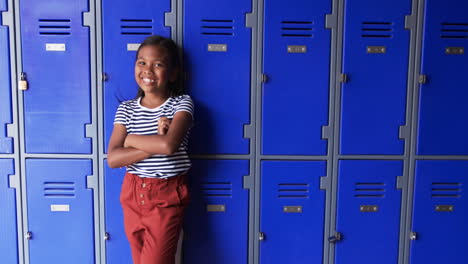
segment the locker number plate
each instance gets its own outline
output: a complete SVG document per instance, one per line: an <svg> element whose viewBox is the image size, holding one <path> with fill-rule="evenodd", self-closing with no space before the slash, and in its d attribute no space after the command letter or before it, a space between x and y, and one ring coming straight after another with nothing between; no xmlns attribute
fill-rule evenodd
<svg viewBox="0 0 468 264"><path fill-rule="evenodd" d="M287 48L288 53L306 53L307 51L307 46L303 45L288 45Z"/></svg>
<svg viewBox="0 0 468 264"><path fill-rule="evenodd" d="M226 208L226 206L224 205L207 205L207 211L210 212L225 212Z"/></svg>
<svg viewBox="0 0 468 264"><path fill-rule="evenodd" d="M453 212L454 210L454 206L452 205L436 205L435 207L435 211L438 212Z"/></svg>
<svg viewBox="0 0 468 264"><path fill-rule="evenodd" d="M50 206L50 210L53 211L69 212L70 210L70 205L66 204L51 204Z"/></svg>
<svg viewBox="0 0 468 264"><path fill-rule="evenodd" d="M140 45L139 43L127 43L127 51L137 51Z"/></svg>
<svg viewBox="0 0 468 264"><path fill-rule="evenodd" d="M65 51L66 49L66 47L65 43L46 43L46 51Z"/></svg>
<svg viewBox="0 0 468 264"><path fill-rule="evenodd" d="M445 53L449 55L463 55L464 53L464 47L448 47L445 49Z"/></svg>
<svg viewBox="0 0 468 264"><path fill-rule="evenodd" d="M283 208L283 212L288 213L302 213L302 206L284 206Z"/></svg>
<svg viewBox="0 0 468 264"><path fill-rule="evenodd" d="M227 44L208 44L208 51L215 52L227 52Z"/></svg>
<svg viewBox="0 0 468 264"><path fill-rule="evenodd" d="M386 47L384 46L367 46L367 53L370 54L385 54L386 52Z"/></svg>
<svg viewBox="0 0 468 264"><path fill-rule="evenodd" d="M363 212L377 212L378 210L378 206L376 205L361 205L360 207L360 211Z"/></svg>

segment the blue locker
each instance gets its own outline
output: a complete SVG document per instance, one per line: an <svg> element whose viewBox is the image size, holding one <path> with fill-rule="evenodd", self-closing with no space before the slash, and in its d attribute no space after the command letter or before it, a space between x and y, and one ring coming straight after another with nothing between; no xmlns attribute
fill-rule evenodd
<svg viewBox="0 0 468 264"><path fill-rule="evenodd" d="M261 165L262 173L261 212L260 230L266 235L260 246L260 264L306 263L322 263L325 201L325 191L320 189L320 177L326 176L326 162L322 161L263 161Z"/></svg>
<svg viewBox="0 0 468 264"><path fill-rule="evenodd" d="M85 0L49 0L45 1L31 0L22 0L20 6L21 40L23 71L30 87L23 92L24 98L24 113L25 147L27 153L91 153L91 139L86 137L86 125L91 123L90 43L89 28L83 25L83 12L87 12L90 4Z"/></svg>
<svg viewBox="0 0 468 264"><path fill-rule="evenodd" d="M340 154L373 154L392 155L403 154L404 148L404 142L398 138L400 126L405 125L406 100L410 37L410 31L404 28L405 15L411 14L411 0L385 1L359 0L345 0L343 48L343 59L342 72L346 74L348 80L342 84L341 111Z"/></svg>
<svg viewBox="0 0 468 264"><path fill-rule="evenodd" d="M153 35L160 35L166 37L170 37L170 28L165 26L165 13L170 11L170 0L158 1L145 0L139 1L137 5L134 1L118 0L103 0L102 2L103 60L103 69L106 75L106 79L104 82L104 129L105 127L104 148L107 152L108 141L112 132L115 113L120 102L132 99L136 97L138 87L135 81L134 74L134 68L136 56L136 51L143 40L147 37Z"/></svg>
<svg viewBox="0 0 468 264"><path fill-rule="evenodd" d="M12 113L11 90L11 75L10 62L9 39L9 28L6 26L4 26L0 23L0 80L2 80L0 83L0 153L13 153L12 138L7 138L7 130L6 125L12 123ZM2 12L9 10L7 6L6 0L2 0L0 3L0 22L2 21Z"/></svg>
<svg viewBox="0 0 468 264"><path fill-rule="evenodd" d="M468 111L468 93L465 76L468 71L468 58L465 50L468 46L468 2L463 0L433 1L427 0L425 3L424 24L422 48L421 74L426 75L426 83L420 85L419 125L418 130L417 155L468 155L468 125L466 118Z"/></svg>
<svg viewBox="0 0 468 264"><path fill-rule="evenodd" d="M416 176L415 181L412 231L416 233L416 240L412 240L410 252L410 263L415 264L468 263L468 253L466 245L466 238L468 235L468 200L464 186L468 184L468 161L453 161L418 160L416 163Z"/></svg>
<svg viewBox="0 0 468 264"><path fill-rule="evenodd" d="M282 1L265 1L265 10L263 54L264 54L263 71L269 78L263 87L262 138L262 154L305 155L327 155L327 142L322 139L322 126L328 125L329 92L331 31L325 28L325 15L331 13L331 0L319 1L300 0L288 1L287 6Z"/></svg>
<svg viewBox="0 0 468 264"><path fill-rule="evenodd" d="M2 263L7 263L11 264L18 263L18 251L16 205L16 190L9 187L9 176L14 174L14 161L11 159L0 159L0 207L2 211L0 219L0 250Z"/></svg>
<svg viewBox="0 0 468 264"><path fill-rule="evenodd" d="M185 215L184 236L183 259L185 264L212 263L235 264L248 264L248 213L249 209L248 202L248 190L243 189L243 176L249 175L249 162L245 160L193 160L193 167L189 173L189 177L191 184L191 201Z"/></svg>
<svg viewBox="0 0 468 264"><path fill-rule="evenodd" d="M28 222L28 232L32 232L29 242L29 257L31 263L68 263L73 264L94 263L94 237L93 192L86 185L87 176L92 175L92 160L50 159L26 159L26 178Z"/></svg>
<svg viewBox="0 0 468 264"><path fill-rule="evenodd" d="M123 220L123 215L122 208L120 204L120 195L121 187L125 173L125 168L115 169L110 169L106 163L104 173L105 203L105 230L108 234L109 238L106 243L106 263L112 264L117 263L132 263L132 260L130 247L124 231Z"/></svg>
<svg viewBox="0 0 468 264"><path fill-rule="evenodd" d="M351 160L340 160L339 165L339 173L337 201L337 226L336 230L342 234L342 239L336 243L335 258L335 264L342 264L346 263L353 264L357 263L364 264L393 264L398 262L401 202L401 190L397 189L396 183L397 177L403 175L403 161Z"/></svg>
<svg viewBox="0 0 468 264"><path fill-rule="evenodd" d="M185 65L187 73L186 85L188 93L192 95L195 103L195 125L191 133L191 152L195 154L249 154L249 140L244 137L244 125L250 124L251 36L251 29L246 27L246 14L251 12L252 2L248 0L231 1L227 0L204 0L202 1L184 1L183 5L184 9L184 43Z"/></svg>

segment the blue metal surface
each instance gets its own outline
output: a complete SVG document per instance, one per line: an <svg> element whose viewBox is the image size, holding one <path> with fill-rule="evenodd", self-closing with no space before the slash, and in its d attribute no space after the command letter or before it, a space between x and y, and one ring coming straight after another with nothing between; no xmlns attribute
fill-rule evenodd
<svg viewBox="0 0 468 264"><path fill-rule="evenodd" d="M12 153L13 151L12 138L7 138L7 133L6 124L12 123L12 113L11 90L11 73L10 62L9 39L9 27L1 25L2 17L2 12L7 11L7 7L6 0L2 0L0 3L0 80L2 80L0 83L0 153Z"/></svg>
<svg viewBox="0 0 468 264"><path fill-rule="evenodd" d="M28 222L28 231L32 232L32 238L29 242L29 257L31 263L69 263L73 264L94 263L94 230L93 207L93 193L91 189L87 189L86 184L87 176L92 175L92 160L50 159L26 159L26 179ZM54 211L53 207L68 207L69 211Z"/></svg>
<svg viewBox="0 0 468 264"><path fill-rule="evenodd" d="M337 208L337 232L342 233L342 240L337 242L335 254L335 264L342 264L346 263L353 264L357 263L364 264L393 264L398 262L401 202L401 190L396 188L397 177L403 175L403 161L353 160L341 160L339 164L339 174ZM361 206L376 206L377 212L361 212Z"/></svg>
<svg viewBox="0 0 468 264"><path fill-rule="evenodd" d="M109 234L109 238L106 242L106 263L112 264L117 263L132 263L132 259L130 247L124 231L123 220L123 214L119 199L120 195L121 187L125 173L125 168L115 169L110 169L106 163L104 172L105 204L104 211L105 209L105 231ZM107 160L103 161L107 163Z"/></svg>
<svg viewBox="0 0 468 264"><path fill-rule="evenodd" d="M466 238L468 235L468 201L465 187L468 183L468 161L438 161L420 160L416 162L416 176L415 181L412 231L417 232L417 239L411 242L410 259L410 263L415 264L468 263L468 252L466 249ZM448 205L453 206L453 211L436 211L436 207L441 205Z"/></svg>
<svg viewBox="0 0 468 264"><path fill-rule="evenodd" d="M345 0L344 30L344 43L342 72L348 75L349 81L342 84L340 154L380 154L384 155L403 154L404 142L399 139L399 127L405 123L408 64L410 32L404 28L405 15L411 14L411 0L385 1L359 0ZM383 54L377 54L367 53L368 46L384 46L387 51Z"/></svg>
<svg viewBox="0 0 468 264"><path fill-rule="evenodd" d="M2 211L0 219L0 245L1 259L2 263L14 264L18 262L17 217L16 214L16 190L9 187L9 176L15 174L13 159L0 159L0 207Z"/></svg>
<svg viewBox="0 0 468 264"><path fill-rule="evenodd" d="M134 1L118 0L102 0L103 57L103 69L107 76L107 80L104 83L104 149L107 149L108 141L112 132L115 113L120 102L135 98L138 87L134 78L134 68L136 55L136 51L132 49L128 50L128 44L139 44L147 37L153 35L170 36L170 28L164 26L165 12L170 12L170 0L158 1L144 0L138 1L137 6Z"/></svg>
<svg viewBox="0 0 468 264"><path fill-rule="evenodd" d="M263 85L262 140L262 154L309 155L326 155L327 141L322 139L322 126L328 125L330 53L330 45L331 31L325 28L325 15L331 13L331 0L319 1L298 0L288 1L287 6L282 1L265 1L264 53L263 71L268 77L268 81ZM287 47L292 45L306 46L306 53L289 53Z"/></svg>
<svg viewBox="0 0 468 264"><path fill-rule="evenodd" d="M251 29L245 27L246 13L251 12L252 5L251 0L230 1L226 0L204 0L202 1L184 1L184 30L183 34L184 40L185 64L188 73L186 85L189 94L193 96L195 107L195 125L191 133L191 152L195 154L249 154L249 140L244 138L244 125L250 124L250 82L251 60ZM208 51L208 44L225 44L227 51Z"/></svg>
<svg viewBox="0 0 468 264"><path fill-rule="evenodd" d="M262 161L262 173L261 212L260 231L265 233L265 238L260 245L260 264L307 263L322 263L325 201L325 191L320 189L320 177L326 176L326 162L322 161ZM284 212L284 206L302 206L302 213Z"/></svg>
<svg viewBox="0 0 468 264"><path fill-rule="evenodd" d="M25 148L27 153L91 153L91 139L85 137L85 125L91 123L90 45L89 27L83 26L83 12L88 11L88 1L84 0L49 0L45 1L29 0L22 0L20 6L21 40L23 70L26 74L29 85L29 89L23 92L24 98L24 112ZM46 44L65 44L65 51L46 51Z"/></svg>
<svg viewBox="0 0 468 264"><path fill-rule="evenodd" d="M427 83L420 85L420 106L417 151L418 155L468 155L468 123L466 119L468 112L468 91L466 87L466 74L468 70L467 44L468 32L468 2L464 0L451 0L447 1L426 1L425 10L423 40L421 70L421 74L427 75ZM446 49L450 47L463 47L465 50L463 55L452 55L446 54Z"/></svg>
<svg viewBox="0 0 468 264"><path fill-rule="evenodd" d="M249 162L245 160L193 160L193 167L189 173L189 177L191 184L191 201L185 215L183 259L185 264L212 263L235 264L248 264L248 258L248 190L243 189L243 176L249 175ZM208 205L225 205L225 212L207 212Z"/></svg>

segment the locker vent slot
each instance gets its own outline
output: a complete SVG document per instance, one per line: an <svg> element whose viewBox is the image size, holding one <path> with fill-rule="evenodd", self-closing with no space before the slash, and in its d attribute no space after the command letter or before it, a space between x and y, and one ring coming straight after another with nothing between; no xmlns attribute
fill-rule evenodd
<svg viewBox="0 0 468 264"><path fill-rule="evenodd" d="M468 38L468 23L441 23L441 28L442 26L441 33L441 38L451 38L453 39Z"/></svg>
<svg viewBox="0 0 468 264"><path fill-rule="evenodd" d="M309 198L309 184L305 183L282 183L278 184L278 198Z"/></svg>
<svg viewBox="0 0 468 264"><path fill-rule="evenodd" d="M44 182L44 196L50 198L70 198L75 197L75 183L73 182Z"/></svg>
<svg viewBox="0 0 468 264"><path fill-rule="evenodd" d="M383 183L374 183L364 182L360 182L355 184L355 192L354 196L356 197L365 198L384 198L385 194L385 184Z"/></svg>
<svg viewBox="0 0 468 264"><path fill-rule="evenodd" d="M202 196L209 197L221 197L223 198L232 197L232 183L228 182L203 182L205 183L201 183L201 190Z"/></svg>
<svg viewBox="0 0 468 264"><path fill-rule="evenodd" d="M201 32L202 35L223 35L230 36L234 35L234 20L220 20L206 19L202 19Z"/></svg>
<svg viewBox="0 0 468 264"><path fill-rule="evenodd" d="M281 35L284 37L313 37L312 30L313 32L313 27L311 26L315 23L312 21L282 21L281 30Z"/></svg>
<svg viewBox="0 0 468 264"><path fill-rule="evenodd" d="M39 19L39 34L42 35L70 35L71 33L71 25L70 27L71 20L69 19Z"/></svg>
<svg viewBox="0 0 468 264"><path fill-rule="evenodd" d="M364 38L391 38L393 35L393 23L391 22L362 22L362 31L361 36Z"/></svg>
<svg viewBox="0 0 468 264"><path fill-rule="evenodd" d="M152 35L153 29L153 24L152 26L153 20L151 19L121 19L121 34L124 35Z"/></svg>
<svg viewBox="0 0 468 264"><path fill-rule="evenodd" d="M436 182L432 184L431 194L432 198L457 198L461 197L461 183L450 183Z"/></svg>

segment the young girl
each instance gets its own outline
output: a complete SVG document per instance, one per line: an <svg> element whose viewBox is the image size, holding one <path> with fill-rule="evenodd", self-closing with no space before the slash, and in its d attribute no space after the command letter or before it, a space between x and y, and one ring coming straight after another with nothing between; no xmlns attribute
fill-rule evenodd
<svg viewBox="0 0 468 264"><path fill-rule="evenodd" d="M115 116L114 127L108 148L108 163L111 168L127 166L120 197L123 210L125 232L130 243L134 264L173 264L182 223L183 213L189 199L185 176L191 165L187 152L188 135L193 119L193 103L189 95L183 95L180 85L180 65L177 47L172 40L159 36L151 36L144 40L137 52L135 67L135 79L139 87L137 98L121 103Z"/></svg>

